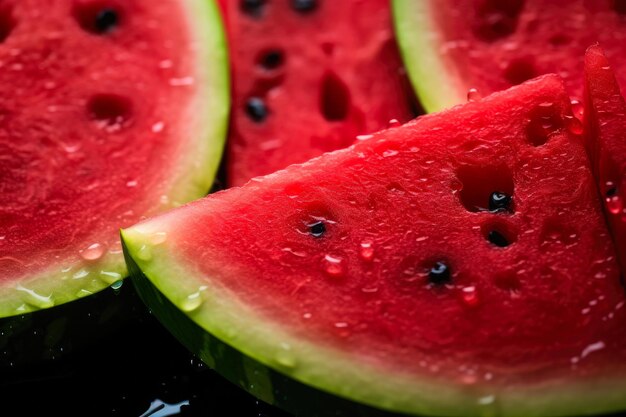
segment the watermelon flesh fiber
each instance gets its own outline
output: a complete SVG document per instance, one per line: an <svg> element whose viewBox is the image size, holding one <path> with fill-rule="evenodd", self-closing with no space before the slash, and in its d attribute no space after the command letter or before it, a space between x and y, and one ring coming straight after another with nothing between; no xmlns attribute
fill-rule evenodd
<svg viewBox="0 0 626 417"><path fill-rule="evenodd" d="M218 193L122 232L128 253L159 291L207 331L256 360L295 379L340 396L395 412L442 415L562 415L606 412L626 408L626 308L614 247L605 223L578 127L572 117L569 98L559 77L545 76L491 97L378 133L370 140L253 181L243 187ZM514 197L509 210L489 211L490 194L497 191ZM448 280L435 279L432 272L439 262L448 267ZM167 235L167 240L151 245L154 235ZM160 305L151 306L158 316Z"/></svg>
<svg viewBox="0 0 626 417"><path fill-rule="evenodd" d="M315 2L315 7L307 11L296 11L290 2L258 2L261 6L246 8L238 1L222 2L222 9L227 17L233 76L233 112L230 129L227 162L227 178L230 185L242 185L253 177L270 173L294 163L301 163L324 152L343 148L353 143L355 136L366 134L385 128L392 118L404 122L412 118L411 103L412 97L395 43L388 0ZM257 116L251 115L250 103L257 103Z"/></svg>
<svg viewBox="0 0 626 417"><path fill-rule="evenodd" d="M626 197L626 105L616 80L615 76L603 51L599 46L593 46L587 52L585 58L585 70L586 82L585 109L586 143L596 177L600 194L604 201L605 213L617 248L622 270L626 269L626 209L623 204Z"/></svg>
<svg viewBox="0 0 626 417"><path fill-rule="evenodd" d="M475 88L484 95L507 88L542 74L556 73L562 76L571 98L582 102L584 79L580 58L591 44L599 42L616 68L626 67L626 57L623 46L626 39L626 8L622 1L552 0L480 0L446 1L430 0L424 1L394 0L396 22L405 60L413 83L423 100L427 111L436 111L451 105L464 102L468 89ZM626 85L626 75L623 71L616 74L621 85Z"/></svg>
<svg viewBox="0 0 626 417"><path fill-rule="evenodd" d="M56 1L23 0L3 2L0 8L0 25L5 32L0 47L0 59L4 68L0 73L0 84L8 91L0 97L0 316L21 314L91 294L126 276L118 235L119 227L137 222L144 217L204 195L208 189L220 154L227 109L215 106L228 102L226 86L218 87L226 77L217 13L209 3L162 1L157 5L147 1L121 2ZM199 35L208 33L205 43L217 61L196 62L204 57L195 46ZM107 28L96 28L97 15L104 9L115 14L114 24ZM190 16L192 11L216 24L209 29L198 29Z"/></svg>

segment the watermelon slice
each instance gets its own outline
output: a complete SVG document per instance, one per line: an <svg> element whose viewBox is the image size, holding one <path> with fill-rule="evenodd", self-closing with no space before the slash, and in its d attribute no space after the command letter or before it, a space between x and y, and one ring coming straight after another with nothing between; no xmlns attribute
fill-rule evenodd
<svg viewBox="0 0 626 417"><path fill-rule="evenodd" d="M3 1L0 7L0 86L4 86L0 104L0 318L58 305L96 292L124 278L126 270L118 237L118 227L135 223L139 219L206 194L212 182L224 141L229 100L225 44L216 4L205 0L132 1L40 0Z"/></svg>
<svg viewBox="0 0 626 417"><path fill-rule="evenodd" d="M626 105L614 75L610 68L608 60L599 46L590 47L585 56L586 95L585 100L585 120L587 147L591 158L599 189L605 201L605 212L617 247L622 269L626 270L626 208L623 203L626 198Z"/></svg>
<svg viewBox="0 0 626 417"><path fill-rule="evenodd" d="M404 122L414 117L410 107L410 91L393 36L389 0L286 1L223 1L222 6L227 17L233 72L233 105L227 167L227 178L230 185L241 185L253 177L268 174L293 163L300 163L320 154L350 145L356 136L387 127L389 120L394 119Z"/></svg>
<svg viewBox="0 0 626 417"><path fill-rule="evenodd" d="M333 415L365 415L380 410L411 414L446 415L556 416L599 413L626 408L626 299L615 254L580 135L570 132L571 103L560 79L551 74L487 98L375 134L373 138L215 195L139 224L122 232L129 267L145 301L166 326L207 362L260 398L295 412L321 409Z"/></svg>
<svg viewBox="0 0 626 417"><path fill-rule="evenodd" d="M626 67L626 56L623 45L626 40L626 3L621 0L592 1L582 0L423 0L392 0L397 37L410 78L426 110L434 111L464 102L469 89L474 88L484 95L507 88L541 74L556 73L562 76L570 96L577 101L582 100L584 80L580 59L589 45L600 42L611 60L618 68ZM617 75L620 83L626 86L626 71Z"/></svg>

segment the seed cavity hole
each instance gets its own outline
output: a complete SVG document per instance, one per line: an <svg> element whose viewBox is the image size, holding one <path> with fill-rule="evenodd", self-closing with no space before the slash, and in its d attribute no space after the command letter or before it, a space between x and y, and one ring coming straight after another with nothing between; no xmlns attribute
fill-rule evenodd
<svg viewBox="0 0 626 417"><path fill-rule="evenodd" d="M251 120L255 122L260 123L266 120L269 114L269 111L263 99L259 97L250 97L247 101L245 105L245 111L248 116Z"/></svg>
<svg viewBox="0 0 626 417"><path fill-rule="evenodd" d="M538 72L535 66L534 58L528 57L523 57L511 61L506 67L504 71L504 78L512 85L518 85L537 76Z"/></svg>
<svg viewBox="0 0 626 417"><path fill-rule="evenodd" d="M332 228L337 224L336 217L332 211L327 206L320 202L314 202L306 205L302 210L294 219L296 223L296 229L299 234L306 236L317 238L321 238L328 235Z"/></svg>
<svg viewBox="0 0 626 417"><path fill-rule="evenodd" d="M551 45L557 47L564 46L570 43L572 38L565 34L556 34L551 37L548 40Z"/></svg>
<svg viewBox="0 0 626 417"><path fill-rule="evenodd" d="M284 63L284 53L279 49L270 49L262 52L259 56L257 60L259 66L265 70L269 71L273 71L280 68Z"/></svg>
<svg viewBox="0 0 626 417"><path fill-rule="evenodd" d="M318 6L318 0L291 0L291 6L293 9L295 11L302 14L307 14L312 12L316 10Z"/></svg>
<svg viewBox="0 0 626 417"><path fill-rule="evenodd" d="M524 0L512 0L508 1L496 0L485 0L480 2L476 10L477 21L478 23L474 28L475 35L480 39L486 42L493 42L505 38L515 32L518 22L519 16L522 11L524 4Z"/></svg>
<svg viewBox="0 0 626 417"><path fill-rule="evenodd" d="M73 14L77 22L83 30L96 35L103 35L111 32L118 28L122 22L122 15L120 7L109 2L80 2L75 5Z"/></svg>
<svg viewBox="0 0 626 417"><path fill-rule="evenodd" d="M239 4L241 12L248 16L256 18L260 18L263 14L266 4L266 0L240 0Z"/></svg>
<svg viewBox="0 0 626 417"><path fill-rule="evenodd" d="M323 78L321 84L319 103L321 113L326 120L332 122L345 120L347 118L351 104L351 100L350 93L345 83L332 72L327 72Z"/></svg>
<svg viewBox="0 0 626 417"><path fill-rule="evenodd" d="M118 95L108 94L99 94L94 96L88 101L87 108L89 116L103 127L114 130L121 127L129 122L132 114L132 106L130 101L126 98Z"/></svg>
<svg viewBox="0 0 626 417"><path fill-rule="evenodd" d="M612 0L612 7L615 12L621 16L625 16L626 14L626 0Z"/></svg>
<svg viewBox="0 0 626 417"><path fill-rule="evenodd" d="M458 193L456 189L452 191L459 195L460 200L464 207L470 212L491 211L501 211L509 213L514 213L514 208L512 202L512 198L514 190L514 185L512 175L509 169L505 165L499 166L464 166L459 168L457 172L457 178L461 184L461 188ZM502 209L494 210L494 194L497 193L499 197L505 196L507 197L498 199L497 204Z"/></svg>
<svg viewBox="0 0 626 417"><path fill-rule="evenodd" d="M16 25L16 21L14 18L12 8L11 8L5 4L0 6L0 43L4 42L9 36L15 27Z"/></svg>
<svg viewBox="0 0 626 417"><path fill-rule="evenodd" d="M530 118L526 130L528 140L531 145L537 147L546 144L550 137L564 127L564 123L563 118L559 111L558 107L553 103L547 102L539 105L530 112L529 117Z"/></svg>
<svg viewBox="0 0 626 417"><path fill-rule="evenodd" d="M485 239L492 245L499 248L505 248L516 242L518 234L513 226L502 222L489 222L481 226L481 231Z"/></svg>

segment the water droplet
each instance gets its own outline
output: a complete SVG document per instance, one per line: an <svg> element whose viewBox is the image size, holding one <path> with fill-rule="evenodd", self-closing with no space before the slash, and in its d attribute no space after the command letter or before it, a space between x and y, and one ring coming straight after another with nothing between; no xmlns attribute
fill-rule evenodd
<svg viewBox="0 0 626 417"><path fill-rule="evenodd" d="M80 270L74 273L72 277L74 279L81 279L86 277L89 275L89 271L85 269L80 269Z"/></svg>
<svg viewBox="0 0 626 417"><path fill-rule="evenodd" d="M120 273L109 271L105 271L103 270L99 272L100 279L109 285L111 285L118 281L122 279L122 277Z"/></svg>
<svg viewBox="0 0 626 417"><path fill-rule="evenodd" d="M387 128L395 128L401 126L401 124L399 120L395 119L391 119L388 121Z"/></svg>
<svg viewBox="0 0 626 417"><path fill-rule="evenodd" d="M39 294L33 290L24 287L18 284L16 287L17 290L26 294L26 299L24 300L26 303L39 308L49 308L54 306L54 301L52 295L46 296Z"/></svg>
<svg viewBox="0 0 626 417"><path fill-rule="evenodd" d="M194 78L190 76L186 76L188 77L174 78L173 78L169 80L169 84L174 87L186 86L190 86L194 84Z"/></svg>
<svg viewBox="0 0 626 417"><path fill-rule="evenodd" d="M479 304L479 298L475 287L473 286L467 286L469 287L464 287L462 291L462 299L465 305L469 307L477 307Z"/></svg>
<svg viewBox="0 0 626 417"><path fill-rule="evenodd" d="M167 239L167 233L165 232L157 232L152 234L148 237L149 241L152 245L159 245L164 243Z"/></svg>
<svg viewBox="0 0 626 417"><path fill-rule="evenodd" d="M334 323L334 325L336 328L340 328L341 329L346 328L348 327L348 323L344 322L338 322Z"/></svg>
<svg viewBox="0 0 626 417"><path fill-rule="evenodd" d="M173 61L168 59L166 59L159 62L159 68L164 69L168 69L173 67Z"/></svg>
<svg viewBox="0 0 626 417"><path fill-rule="evenodd" d="M567 115L569 116L565 116L565 122L568 129L571 134L576 135L581 135L583 132L583 126L581 122L577 117L571 116Z"/></svg>
<svg viewBox="0 0 626 417"><path fill-rule="evenodd" d="M324 269L327 274L334 277L338 277L343 274L342 259L338 257L326 254L324 258Z"/></svg>
<svg viewBox="0 0 626 417"><path fill-rule="evenodd" d="M186 312L191 312L198 309L203 303L203 299L201 293L198 291L187 296L181 303L181 309Z"/></svg>
<svg viewBox="0 0 626 417"><path fill-rule="evenodd" d="M621 199L618 195L615 195L608 197L605 199L607 208L610 213L615 215L620 213L621 212L623 208L623 204Z"/></svg>
<svg viewBox="0 0 626 417"><path fill-rule="evenodd" d="M279 345L279 348L275 356L275 361L280 365L289 368L294 368L296 365L296 359L290 344L284 342Z"/></svg>
<svg viewBox="0 0 626 417"><path fill-rule="evenodd" d="M124 280L119 280L110 285L110 287L114 290L119 290L123 285Z"/></svg>
<svg viewBox="0 0 626 417"><path fill-rule="evenodd" d="M358 135L357 134L356 139L360 141L365 141L370 139L373 138L373 135L369 134L365 135Z"/></svg>
<svg viewBox="0 0 626 417"><path fill-rule="evenodd" d="M100 259L104 253L104 246L98 243L93 243L86 248L80 251L80 255L84 260L89 261L94 261Z"/></svg>
<svg viewBox="0 0 626 417"><path fill-rule="evenodd" d="M76 297L81 298L88 296L93 294L94 293L90 291L85 289L82 289L76 293Z"/></svg>
<svg viewBox="0 0 626 417"><path fill-rule="evenodd" d="M307 319L307 320L311 318L312 316L312 314L308 312L304 313L303 313L302 317L305 319Z"/></svg>
<svg viewBox="0 0 626 417"><path fill-rule="evenodd" d="M490 405L494 403L496 399L495 395L487 395L478 399L478 404L481 405Z"/></svg>
<svg viewBox="0 0 626 417"><path fill-rule="evenodd" d="M151 247L144 245L143 244L137 252L137 258L144 261L150 261L152 258L152 252Z"/></svg>
<svg viewBox="0 0 626 417"><path fill-rule="evenodd" d="M576 99L572 99L574 100L571 100L572 111L575 117L579 119L580 120L582 120L584 112L584 107L582 103L578 100Z"/></svg>
<svg viewBox="0 0 626 417"><path fill-rule="evenodd" d="M467 101L470 102L474 102L479 100L482 99L482 96L476 88L471 88L468 90L467 97Z"/></svg>
<svg viewBox="0 0 626 417"><path fill-rule="evenodd" d="M600 351L606 347L605 343L602 341L600 341L589 345L581 352L580 359L582 359L594 352Z"/></svg>
<svg viewBox="0 0 626 417"><path fill-rule="evenodd" d="M138 185L138 181L134 180L130 180L132 181L128 181L126 184L127 187L132 188L136 187Z"/></svg>
<svg viewBox="0 0 626 417"><path fill-rule="evenodd" d="M382 155L384 156L382 157L392 157L398 155L399 152L396 150L385 150Z"/></svg>
<svg viewBox="0 0 626 417"><path fill-rule="evenodd" d="M159 133L163 131L165 127L165 123L161 121L160 121L153 124L151 129L153 133Z"/></svg>
<svg viewBox="0 0 626 417"><path fill-rule="evenodd" d="M367 261L371 261L373 258L375 253L373 245L374 244L370 241L365 241L360 244L360 255L363 260Z"/></svg>

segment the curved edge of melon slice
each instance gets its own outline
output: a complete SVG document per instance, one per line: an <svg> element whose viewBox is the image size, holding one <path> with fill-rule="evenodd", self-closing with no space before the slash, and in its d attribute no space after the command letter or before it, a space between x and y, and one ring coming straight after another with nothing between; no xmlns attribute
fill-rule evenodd
<svg viewBox="0 0 626 417"><path fill-rule="evenodd" d="M196 42L194 48L198 54L196 78L203 87L196 96L197 105L189 107L192 112L189 116L189 130L195 136L195 147L189 147L193 151L188 153L187 160L182 166L190 167L189 171L179 173L172 183L168 196L173 207L178 206L205 195L212 185L220 163L226 140L230 107L230 80L228 46L220 11L216 2L212 0L187 0L189 20L194 26ZM195 108L205 108L208 113L198 113Z"/></svg>
<svg viewBox="0 0 626 417"><path fill-rule="evenodd" d="M133 282L141 298L167 329L206 363L232 382L264 401L300 415L374 416L395 414L446 416L501 416L516 417L585 415L612 412L626 407L626 376L610 376L585 383L557 381L540 384L493 387L488 382L469 385L426 375L411 375L385 371L379 366L362 361L345 351L317 345L298 337L239 300L236 295L208 277L204 277L192 266L177 259L175 243L167 241L155 244L154 237L175 226L175 216L170 213L121 231L123 248ZM193 214L192 206L187 206L188 213Z"/></svg>
<svg viewBox="0 0 626 417"><path fill-rule="evenodd" d="M189 106L188 122L190 135L188 150L182 154L176 166L180 168L173 176L167 193L168 203L161 206L159 210L165 210L204 196L209 190L215 178L225 143L230 107L230 87L227 44L218 7L213 0L184 0L186 12L193 27L197 63L195 77L200 87L195 98L195 104ZM49 308L89 296L110 286L126 277L127 270L120 250L108 253L96 262L85 261L75 262L71 268L55 265L28 278L0 289L0 319ZM197 113L198 108L205 108L207 113Z"/></svg>
<svg viewBox="0 0 626 417"><path fill-rule="evenodd" d="M406 70L412 85L424 109L429 113L441 110L465 102L466 98L462 92L462 88L458 82L459 78L452 66L447 65L438 48L443 42L437 29L433 8L437 4L429 0L420 1L410 0L392 0L392 9L395 33Z"/></svg>

